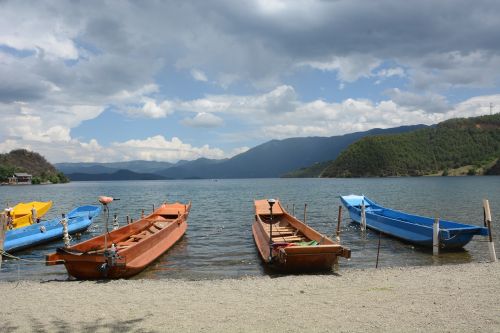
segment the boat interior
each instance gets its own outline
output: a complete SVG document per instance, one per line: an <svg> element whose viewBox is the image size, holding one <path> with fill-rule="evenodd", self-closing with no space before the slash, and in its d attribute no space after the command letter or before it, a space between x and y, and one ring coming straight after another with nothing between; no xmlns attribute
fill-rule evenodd
<svg viewBox="0 0 500 333"><path fill-rule="evenodd" d="M117 251L124 250L147 239L166 228L177 220L185 213L183 212L174 213L170 212L167 214L156 214L146 217L141 220L112 231L107 234L107 247L109 248L111 244L115 244ZM84 254L98 254L104 252L104 241L105 235L102 235L96 239L92 239L76 245L69 249L63 251L79 255Z"/></svg>
<svg viewBox="0 0 500 333"><path fill-rule="evenodd" d="M127 236L126 238L115 243L117 250L125 249L138 243L152 236L165 228L179 218L179 214L168 214L164 215L155 215L150 218L146 218L145 221L147 222L144 228L136 233Z"/></svg>
<svg viewBox="0 0 500 333"><path fill-rule="evenodd" d="M303 243L312 241L297 228L293 225L286 215L282 214L277 215L273 215L273 224L270 223L271 220L270 215L259 215L260 218L264 225L264 229L269 236L272 228L272 239L273 243Z"/></svg>

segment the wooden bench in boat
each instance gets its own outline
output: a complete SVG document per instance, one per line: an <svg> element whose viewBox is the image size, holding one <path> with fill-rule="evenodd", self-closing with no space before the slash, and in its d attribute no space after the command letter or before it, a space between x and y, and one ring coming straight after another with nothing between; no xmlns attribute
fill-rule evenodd
<svg viewBox="0 0 500 333"><path fill-rule="evenodd" d="M273 241L283 241L288 242L305 241L306 239L306 238L298 236L288 236L282 237L278 236L274 237L273 235Z"/></svg>
<svg viewBox="0 0 500 333"><path fill-rule="evenodd" d="M273 228L273 237L282 236L287 236L294 235L295 233L295 231L275 231Z"/></svg>
<svg viewBox="0 0 500 333"><path fill-rule="evenodd" d="M157 221L152 224L159 229L163 229L164 228L170 224L170 222L164 221Z"/></svg>

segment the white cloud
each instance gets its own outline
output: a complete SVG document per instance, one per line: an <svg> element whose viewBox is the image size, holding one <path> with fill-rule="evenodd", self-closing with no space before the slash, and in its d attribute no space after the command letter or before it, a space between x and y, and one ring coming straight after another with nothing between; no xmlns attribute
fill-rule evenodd
<svg viewBox="0 0 500 333"><path fill-rule="evenodd" d="M218 117L213 114L204 112L199 112L201 113L196 114L196 116L192 118L185 118L182 122L184 125L192 127L208 128L212 128L222 126L223 122L222 118Z"/></svg>
<svg viewBox="0 0 500 333"><path fill-rule="evenodd" d="M119 160L133 160L137 159L146 160L169 161L188 160L193 160L202 157L219 159L224 157L224 152L220 149L216 148L212 148L208 145L204 145L200 147L195 147L189 144L182 142L178 137L173 137L170 141L161 135L157 135L143 140L130 140L123 142L118 142L111 145L112 149L120 153L124 157Z"/></svg>
<svg viewBox="0 0 500 333"><path fill-rule="evenodd" d="M192 77L197 81L206 82L208 81L208 79L204 72L200 71L202 70L192 69L191 72Z"/></svg>
<svg viewBox="0 0 500 333"><path fill-rule="evenodd" d="M128 115L135 116L141 116L155 119L159 118L163 118L167 116L173 112L172 102L168 101L164 101L158 105L154 100L147 100L141 108L133 108L126 111Z"/></svg>
<svg viewBox="0 0 500 333"><path fill-rule="evenodd" d="M249 147L243 146L245 147L239 147L232 149L230 153L229 153L227 157L233 157L237 155L241 154L249 150L251 148Z"/></svg>
<svg viewBox="0 0 500 333"><path fill-rule="evenodd" d="M405 77L406 75L404 69L400 67L394 67L392 68L382 69L378 71L377 70L376 76L383 78L387 78L395 76L400 77Z"/></svg>
<svg viewBox="0 0 500 333"><path fill-rule="evenodd" d="M302 65L307 66L325 71L337 71L339 80L347 82L353 82L363 77L368 77L372 75L372 71L378 67L382 61L370 55L364 54L352 54L352 55L341 57L334 56L330 60L324 61L311 61L302 63Z"/></svg>
<svg viewBox="0 0 500 333"><path fill-rule="evenodd" d="M425 91L433 91L437 90L446 91L453 88L469 88L494 87L498 81L498 72L490 69L500 67L500 54L477 50L473 52L461 52L455 51L439 53L430 53L416 59L406 60L411 67L410 73L411 73L410 79L413 87L418 90Z"/></svg>
<svg viewBox="0 0 500 333"><path fill-rule="evenodd" d="M77 59L79 55L77 48L73 40L78 34L79 29L78 24L71 24L58 15L54 15L50 7L39 6L37 9L38 19L32 18L31 4L15 3L4 2L1 7L0 34L0 45L4 45L17 50L34 52L39 57L59 58L66 59Z"/></svg>
<svg viewBox="0 0 500 333"><path fill-rule="evenodd" d="M176 104L176 108L185 111L195 112L243 114L249 114L257 118L259 114L273 113L278 114L293 111L298 104L296 92L292 86L282 85L268 92L258 95L209 95L202 99L198 99L190 101L184 101Z"/></svg>
<svg viewBox="0 0 500 333"><path fill-rule="evenodd" d="M422 95L410 92L406 92L402 91L395 87L394 89L387 91L387 95L397 104L404 107L415 110L422 110L428 113L442 113L448 111L452 108L447 100L444 96L436 94L430 93L426 93Z"/></svg>

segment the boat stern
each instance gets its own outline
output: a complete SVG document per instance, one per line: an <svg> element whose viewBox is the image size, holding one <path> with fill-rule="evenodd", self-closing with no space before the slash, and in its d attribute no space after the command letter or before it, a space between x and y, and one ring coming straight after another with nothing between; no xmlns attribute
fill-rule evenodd
<svg viewBox="0 0 500 333"><path fill-rule="evenodd" d="M47 254L45 257L45 264L46 266L50 266L64 264L64 260L60 254L56 252L56 253Z"/></svg>

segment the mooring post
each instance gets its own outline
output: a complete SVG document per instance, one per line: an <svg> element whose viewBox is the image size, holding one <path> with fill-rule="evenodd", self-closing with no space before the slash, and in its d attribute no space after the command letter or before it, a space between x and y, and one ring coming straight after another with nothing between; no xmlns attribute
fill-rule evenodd
<svg viewBox="0 0 500 333"><path fill-rule="evenodd" d="M63 212L62 217L60 224L61 223L63 227L63 237L64 247L68 248L70 245L70 241L71 239L69 235L68 228L68 219L67 221L66 216Z"/></svg>
<svg viewBox="0 0 500 333"><path fill-rule="evenodd" d="M492 262L496 262L497 260L496 254L493 241L492 232L492 226L491 228L492 221L490 209L489 205L489 201L487 199L483 199L483 206L486 222L488 228L489 242L488 241L490 259Z"/></svg>
<svg viewBox="0 0 500 333"><path fill-rule="evenodd" d="M119 224L117 215L115 212L113 220L113 230L117 230L119 228Z"/></svg>
<svg viewBox="0 0 500 333"><path fill-rule="evenodd" d="M144 218L144 209L142 209L141 214L141 218Z"/></svg>
<svg viewBox="0 0 500 333"><path fill-rule="evenodd" d="M340 228L342 217L342 207L343 206L339 205L338 215L338 219L336 231L336 241L339 242L340 242Z"/></svg>
<svg viewBox="0 0 500 333"><path fill-rule="evenodd" d="M307 224L306 220L307 214L307 203L305 203L304 208L304 224Z"/></svg>
<svg viewBox="0 0 500 333"><path fill-rule="evenodd" d="M7 222L7 215L2 213L1 215L0 213L0 267L1 269L2 259L2 255L4 247L4 243L5 233Z"/></svg>
<svg viewBox="0 0 500 333"><path fill-rule="evenodd" d="M127 225L130 224L130 218L128 214L126 217L126 221Z"/></svg>
<svg viewBox="0 0 500 333"><path fill-rule="evenodd" d="M361 210L361 231L366 231L366 212L364 200L362 201Z"/></svg>
<svg viewBox="0 0 500 333"><path fill-rule="evenodd" d="M440 218L436 217L433 224L433 255L438 255L439 253L439 219Z"/></svg>
<svg viewBox="0 0 500 333"><path fill-rule="evenodd" d="M154 204L152 205L153 211L154 213L155 210L155 205Z"/></svg>
<svg viewBox="0 0 500 333"><path fill-rule="evenodd" d="M378 268L379 258L380 251L381 237L381 232L379 232L378 244L377 251L376 266L376 268Z"/></svg>
<svg viewBox="0 0 500 333"><path fill-rule="evenodd" d="M295 204L293 204L292 207L292 216L296 217L295 216Z"/></svg>

